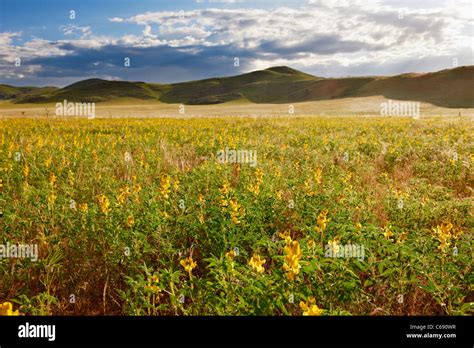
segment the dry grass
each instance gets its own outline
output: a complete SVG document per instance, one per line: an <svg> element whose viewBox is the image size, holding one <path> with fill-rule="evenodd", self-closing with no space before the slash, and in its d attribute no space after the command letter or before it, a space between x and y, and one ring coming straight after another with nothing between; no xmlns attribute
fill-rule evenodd
<svg viewBox="0 0 474 348"><path fill-rule="evenodd" d="M193 117L221 117L225 116L244 117L265 117L308 116L380 116L380 103L387 102L387 98L380 96L371 97L349 98L298 103L294 103L294 115L288 112L290 104L257 104L242 102L232 102L216 105L199 105L185 106L185 114L179 114L179 104L168 104L156 102L135 101L127 100L96 104L96 116L102 118L138 118L161 117L186 118ZM3 101L0 105L0 117L53 117L55 112L54 104L14 104ZM434 116L453 116L474 117L474 109L454 109L438 107L428 103L421 103L421 117Z"/></svg>

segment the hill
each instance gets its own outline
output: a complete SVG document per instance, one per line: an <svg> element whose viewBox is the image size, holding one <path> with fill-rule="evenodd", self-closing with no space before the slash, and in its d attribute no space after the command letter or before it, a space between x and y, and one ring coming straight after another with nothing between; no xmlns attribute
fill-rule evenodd
<svg viewBox="0 0 474 348"><path fill-rule="evenodd" d="M235 76L202 80L171 84L158 84L141 82L113 81L98 79L90 79L77 82L61 89L54 87L16 87L0 84L0 99L9 100L15 103L43 103L63 101L100 102L119 100L123 98L142 100L154 100L166 103L181 103L191 105L207 105L239 100L255 103L267 103L278 104L373 96L383 96L390 99L427 102L437 106L456 108L465 108L474 107L474 66L466 66L429 73L420 74L412 73L388 77L377 76L338 78L325 78L313 76L285 66L279 66Z"/></svg>
<svg viewBox="0 0 474 348"><path fill-rule="evenodd" d="M26 98L38 96L42 96L47 95L56 91L60 89L56 87L16 87L3 84L0 84L0 100L11 99L20 101Z"/></svg>

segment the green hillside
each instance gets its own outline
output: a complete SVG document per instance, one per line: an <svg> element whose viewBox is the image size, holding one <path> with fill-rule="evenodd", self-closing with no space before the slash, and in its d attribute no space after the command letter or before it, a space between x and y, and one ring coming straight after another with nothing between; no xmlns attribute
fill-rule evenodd
<svg viewBox="0 0 474 348"><path fill-rule="evenodd" d="M1 84L0 85L0 100L7 100L11 99L16 100L21 100L24 98L47 95L56 91L59 90L57 87L17 87Z"/></svg>
<svg viewBox="0 0 474 348"><path fill-rule="evenodd" d="M405 74L392 77L382 78L378 78L365 85L358 91L357 96L361 96L382 95L390 99L407 100L417 100L430 103L439 106L455 108L459 107L464 108L474 107L474 66L464 66L458 68L443 70L435 73L419 74Z"/></svg>
<svg viewBox="0 0 474 348"><path fill-rule="evenodd" d="M16 87L0 84L0 99L8 99L15 103L38 103L59 102L64 100L86 102L101 102L118 100L123 98L141 100L154 100L166 103L178 103L196 105L216 104L239 100L257 103L270 103L277 104L336 99L349 97L382 96L392 99L428 102L434 105L455 108L465 108L474 107L473 83L474 79L474 66L467 66L424 74L404 74L391 77L376 77L323 78L310 75L285 66L281 66L230 77L216 78L172 84L162 84L94 79L83 80L60 89L53 87L36 88L32 87Z"/></svg>

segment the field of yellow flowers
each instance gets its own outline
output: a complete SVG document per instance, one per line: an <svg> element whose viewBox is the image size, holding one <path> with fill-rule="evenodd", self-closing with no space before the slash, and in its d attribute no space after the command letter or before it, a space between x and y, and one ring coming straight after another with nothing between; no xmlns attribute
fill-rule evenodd
<svg viewBox="0 0 474 348"><path fill-rule="evenodd" d="M0 314L53 315L357 315L468 314L473 312L472 268L474 124L455 118L410 119L406 118L311 118L119 119L1 119L1 219L0 244L37 244L38 259L0 257ZM218 162L216 154L225 149L256 151L257 164Z"/></svg>

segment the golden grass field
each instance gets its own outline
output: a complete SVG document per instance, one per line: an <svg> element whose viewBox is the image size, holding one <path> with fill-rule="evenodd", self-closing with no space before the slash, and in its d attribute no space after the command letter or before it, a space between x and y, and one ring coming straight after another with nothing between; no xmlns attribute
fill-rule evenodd
<svg viewBox="0 0 474 348"><path fill-rule="evenodd" d="M474 129L469 117L458 117L458 111L424 106L421 119L376 117L380 100L301 103L295 106L295 115L285 115L288 105L263 105L189 106L185 115L177 115L176 105L98 105L96 120L46 117L41 107L1 106L1 224L0 243L38 245L38 261L18 258L0 258L0 303L12 303L4 312L46 315L412 315L467 315L473 312L473 277L472 273ZM246 163L220 163L217 153L226 148L257 152L256 167ZM472 115L472 110L462 110L462 116Z"/></svg>
<svg viewBox="0 0 474 348"><path fill-rule="evenodd" d="M387 102L387 98L380 96L372 97L350 98L297 103L291 104L294 108L294 114L289 114L289 104L257 104L238 101L215 105L185 105L185 114L180 114L180 104L168 104L151 101L141 101L125 99L112 102L100 103L96 104L96 116L100 118L138 118L161 117L226 117L230 116L241 117L286 116L380 116L380 103ZM16 104L6 101L0 101L0 117L53 117L55 113L55 104ZM457 109L438 107L428 103L421 103L421 117L430 116L455 116L474 117L474 109Z"/></svg>

